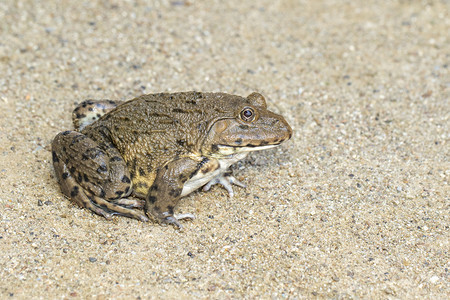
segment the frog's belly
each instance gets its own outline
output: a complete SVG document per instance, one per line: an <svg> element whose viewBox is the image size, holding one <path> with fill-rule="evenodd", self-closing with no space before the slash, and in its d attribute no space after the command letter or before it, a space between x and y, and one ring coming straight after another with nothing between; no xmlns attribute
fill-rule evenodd
<svg viewBox="0 0 450 300"><path fill-rule="evenodd" d="M233 155L228 158L222 158L217 160L219 164L219 168L218 168L213 171L206 173L199 172L190 179L184 184L181 196L187 195L199 188L203 186L209 182L227 171L230 166L236 162L246 157L248 153L239 153L234 155Z"/></svg>

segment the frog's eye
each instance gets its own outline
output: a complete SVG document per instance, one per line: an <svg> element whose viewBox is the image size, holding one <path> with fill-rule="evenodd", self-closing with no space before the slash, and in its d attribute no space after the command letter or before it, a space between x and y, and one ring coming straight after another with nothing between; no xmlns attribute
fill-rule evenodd
<svg viewBox="0 0 450 300"><path fill-rule="evenodd" d="M247 107L243 109L240 114L242 120L249 122L253 121L255 117L255 113L253 109L248 107Z"/></svg>

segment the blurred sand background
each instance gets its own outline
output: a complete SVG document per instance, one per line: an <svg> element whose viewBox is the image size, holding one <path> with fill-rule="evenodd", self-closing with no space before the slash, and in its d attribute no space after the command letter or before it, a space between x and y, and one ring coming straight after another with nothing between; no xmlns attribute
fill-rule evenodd
<svg viewBox="0 0 450 300"><path fill-rule="evenodd" d="M449 261L449 179L450 1L288 1L38 1L0 1L0 298L87 298L101 299L116 298L291 298L448 299L450 294ZM292 140L273 150L256 153L234 167L235 176L249 186L245 189L235 188L235 198L229 199L225 190L216 185L210 192L196 192L183 199L177 211L196 213L197 220L185 223L184 231L120 217L108 221L78 207L62 196L51 165L50 142L57 132L72 128L71 111L82 99L129 99L144 93L190 90L221 91L245 96L256 90L266 95L269 108L284 115L295 131Z"/></svg>

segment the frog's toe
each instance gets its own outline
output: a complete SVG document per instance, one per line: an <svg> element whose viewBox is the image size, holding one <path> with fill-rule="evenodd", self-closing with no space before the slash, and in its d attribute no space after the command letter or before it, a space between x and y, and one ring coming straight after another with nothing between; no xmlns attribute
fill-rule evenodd
<svg viewBox="0 0 450 300"><path fill-rule="evenodd" d="M186 213L182 214L174 214L174 216L177 220L181 220L185 219L194 220L196 218L194 214L190 213Z"/></svg>
<svg viewBox="0 0 450 300"><path fill-rule="evenodd" d="M144 208L145 202L145 200L135 199L117 199L112 201L113 202L116 204L117 204L126 208L136 208L140 209Z"/></svg>
<svg viewBox="0 0 450 300"><path fill-rule="evenodd" d="M183 225L178 221L181 220L187 219L191 220L195 219L195 215L194 215L190 213L186 213L182 214L175 214L172 216L168 216L163 219L163 223L172 225L176 227L176 228L180 230L183 229Z"/></svg>
<svg viewBox="0 0 450 300"><path fill-rule="evenodd" d="M218 176L214 178L206 184L203 188L204 191L208 191L212 186L216 184L220 184L226 189L229 194L230 198L234 196L234 192L232 186L232 184L245 188L247 186L241 182L234 177L230 174L229 173L225 173Z"/></svg>
<svg viewBox="0 0 450 300"><path fill-rule="evenodd" d="M168 216L170 217L166 217L163 221L164 223L169 224L174 226L178 229L180 230L184 228L183 227L179 221L178 223L178 219L174 216Z"/></svg>
<svg viewBox="0 0 450 300"><path fill-rule="evenodd" d="M130 208L122 206L120 202L128 204L133 204L133 205L137 203L135 200L127 199L119 199L112 202L106 200L102 198L94 195L90 197L91 201L99 208L112 215L119 215L140 220L146 222L149 220L143 211ZM121 202L120 200L125 200Z"/></svg>

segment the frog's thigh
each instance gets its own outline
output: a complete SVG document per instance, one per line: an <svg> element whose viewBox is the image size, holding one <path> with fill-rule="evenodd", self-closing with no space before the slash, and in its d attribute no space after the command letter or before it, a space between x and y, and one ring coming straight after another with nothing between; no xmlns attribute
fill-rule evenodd
<svg viewBox="0 0 450 300"><path fill-rule="evenodd" d="M89 208L95 212L108 218L113 214L118 214L143 220L147 219L143 213L121 206L125 203L129 206L129 200L124 202L117 199L123 196L128 196L131 192L131 183L126 165L116 149L110 148L106 150L102 150L95 141L80 133L73 131L67 131L61 133L56 136L52 144L52 151L54 168L64 194L81 206Z"/></svg>
<svg viewBox="0 0 450 300"><path fill-rule="evenodd" d="M57 157L67 166L69 172L79 185L88 190L96 196L107 199L117 199L131 194L131 182L129 172L124 161L117 150L111 145L104 141L100 144L81 133L73 131L66 131L57 135L52 144L52 149Z"/></svg>

